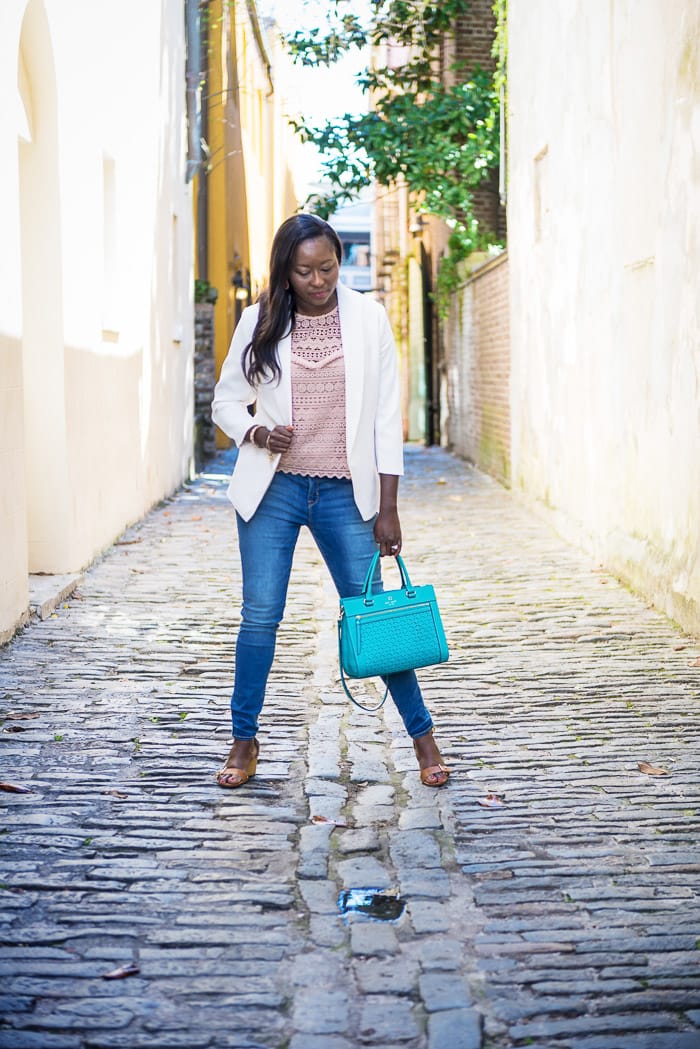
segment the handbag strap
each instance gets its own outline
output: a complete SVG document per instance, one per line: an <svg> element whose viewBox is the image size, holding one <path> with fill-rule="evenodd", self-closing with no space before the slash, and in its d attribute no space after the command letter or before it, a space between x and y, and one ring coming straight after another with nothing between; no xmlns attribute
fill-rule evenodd
<svg viewBox="0 0 700 1049"><path fill-rule="evenodd" d="M368 706L358 701L353 695L348 687L345 677L342 664L341 641L342 623L344 616L338 620L337 628L338 634L338 651L341 683L346 694L351 701L359 708L367 712L378 712L385 703L389 691L388 686L386 686L384 695L380 702L374 706Z"/></svg>
<svg viewBox="0 0 700 1049"><path fill-rule="evenodd" d="M371 601L373 590L372 585L377 563L380 557L380 552L378 549L373 556L366 575L361 594L366 602ZM404 562L401 556L397 554L395 558L398 565L401 576L402 589L409 591L412 589L411 581Z"/></svg>

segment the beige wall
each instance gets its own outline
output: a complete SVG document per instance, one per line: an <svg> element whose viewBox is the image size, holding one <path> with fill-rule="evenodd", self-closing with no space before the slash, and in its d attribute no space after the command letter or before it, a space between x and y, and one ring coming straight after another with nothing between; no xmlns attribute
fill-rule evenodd
<svg viewBox="0 0 700 1049"><path fill-rule="evenodd" d="M595 554L692 631L700 631L700 237L700 3L696 0L569 0L509 0L509 234L512 352L512 468L514 485L550 508L561 530L585 543Z"/></svg>
<svg viewBox="0 0 700 1049"><path fill-rule="evenodd" d="M27 572L63 573L80 569L159 498L173 490L189 472L192 441L192 213L189 187L185 185L184 86L184 15L180 3L100 0L4 0L0 13L0 96L10 104L0 106L0 226L4 231L0 246L0 460L15 483L6 486L0 518L0 638L6 637L27 609Z"/></svg>
<svg viewBox="0 0 700 1049"><path fill-rule="evenodd" d="M0 336L0 468L3 480L3 497L0 504L0 644L4 640L7 631L26 616L28 600L28 557L26 537L26 501L22 425L22 381L21 346L17 339Z"/></svg>

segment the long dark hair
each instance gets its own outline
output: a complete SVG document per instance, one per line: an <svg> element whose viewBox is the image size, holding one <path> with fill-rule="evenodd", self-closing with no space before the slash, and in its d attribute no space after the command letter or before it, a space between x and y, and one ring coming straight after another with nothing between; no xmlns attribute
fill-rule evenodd
<svg viewBox="0 0 700 1049"><path fill-rule="evenodd" d="M271 249L269 283L267 289L260 295L258 320L250 342L245 348L242 355L242 367L247 380L253 385L257 379L280 379L280 368L277 352L277 344L293 329L296 313L296 299L289 278L297 248L305 240L327 237L340 264L342 257L342 248L337 232L326 222L313 214L301 213L288 218L279 228L274 237Z"/></svg>

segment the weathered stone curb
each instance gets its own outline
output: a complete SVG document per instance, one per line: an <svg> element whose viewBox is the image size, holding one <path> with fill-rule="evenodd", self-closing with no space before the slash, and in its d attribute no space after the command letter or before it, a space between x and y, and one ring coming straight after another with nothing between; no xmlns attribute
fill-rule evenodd
<svg viewBox="0 0 700 1049"><path fill-rule="evenodd" d="M80 585L83 580L83 575L79 573L63 575L33 575L29 577L29 607L31 615L36 615L39 619L44 620L56 610L60 604L68 599Z"/></svg>

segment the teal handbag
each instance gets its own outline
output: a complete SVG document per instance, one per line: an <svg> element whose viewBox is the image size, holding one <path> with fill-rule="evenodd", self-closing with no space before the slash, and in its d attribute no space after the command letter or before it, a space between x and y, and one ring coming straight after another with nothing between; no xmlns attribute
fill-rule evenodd
<svg viewBox="0 0 700 1049"><path fill-rule="evenodd" d="M364 710L379 710L387 697L388 687L378 706L368 707L358 702L347 687L345 677L358 678L387 675L447 661L449 655L447 643L433 585L412 586L403 558L397 555L396 559L401 575L401 589L373 593L372 585L374 573L380 555L378 550L372 558L360 596L341 598L338 625L338 642L341 682L348 697Z"/></svg>

